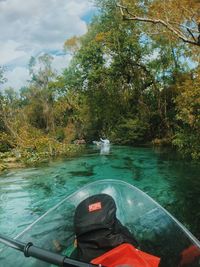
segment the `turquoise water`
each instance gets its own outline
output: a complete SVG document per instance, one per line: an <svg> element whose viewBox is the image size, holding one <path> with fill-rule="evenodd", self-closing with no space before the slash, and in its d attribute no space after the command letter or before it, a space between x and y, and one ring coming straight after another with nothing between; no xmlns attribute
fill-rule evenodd
<svg viewBox="0 0 200 267"><path fill-rule="evenodd" d="M137 148L112 146L110 152L106 151L101 151L95 147L87 148L84 155L73 159L54 161L42 167L17 170L12 171L0 176L0 233L6 234L13 237L19 233L46 211L68 195L85 184L100 179L118 179L126 181L136 186L146 192L169 211L193 233L200 240L200 164L196 164L179 159L173 151L167 150L155 150L151 148Z"/></svg>

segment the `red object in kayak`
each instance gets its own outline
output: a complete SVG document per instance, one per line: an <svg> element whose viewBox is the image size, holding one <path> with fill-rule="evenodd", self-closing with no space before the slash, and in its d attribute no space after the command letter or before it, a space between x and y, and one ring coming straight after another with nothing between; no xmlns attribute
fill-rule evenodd
<svg viewBox="0 0 200 267"><path fill-rule="evenodd" d="M189 264L192 264L195 260L200 258L200 250L197 246L193 245L191 245L191 246L184 250L181 254L181 259L180 266L189 266Z"/></svg>
<svg viewBox="0 0 200 267"><path fill-rule="evenodd" d="M121 245L98 257L92 260L91 263L94 264L100 264L107 267L113 267L120 266L124 265L132 267L158 267L160 260L160 258L144 252L137 249L133 246L129 244L125 243Z"/></svg>

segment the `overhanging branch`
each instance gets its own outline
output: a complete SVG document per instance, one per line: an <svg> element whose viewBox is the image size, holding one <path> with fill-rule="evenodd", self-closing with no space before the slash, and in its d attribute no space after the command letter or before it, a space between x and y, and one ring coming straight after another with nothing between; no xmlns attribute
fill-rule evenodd
<svg viewBox="0 0 200 267"><path fill-rule="evenodd" d="M192 38L193 39L188 38L183 32L178 29L174 27L169 23L161 19L150 18L146 17L142 17L134 15L128 10L128 8L120 4L117 4L117 6L120 10L122 16L124 20L128 20L144 22L155 24L159 24L163 26L173 33L174 34L180 39L184 42L187 43L198 46L200 47L200 43L198 40L198 38L196 39L193 34L189 28L187 28L187 30ZM182 26L180 25L179 25L180 27Z"/></svg>

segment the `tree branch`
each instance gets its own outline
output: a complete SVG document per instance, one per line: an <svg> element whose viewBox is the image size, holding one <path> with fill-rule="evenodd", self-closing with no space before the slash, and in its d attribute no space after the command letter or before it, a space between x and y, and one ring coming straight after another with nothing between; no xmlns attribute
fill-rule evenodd
<svg viewBox="0 0 200 267"><path fill-rule="evenodd" d="M192 33L188 27L187 30L190 34L192 37L192 39L189 39L184 33L179 30L175 28L169 23L161 19L150 18L146 17L140 17L132 14L128 9L128 8L119 4L117 4L117 7L119 7L124 20L128 20L145 22L155 24L159 24L163 26L173 33L174 34L180 39L184 42L187 43L198 46L200 47L200 43L197 41Z"/></svg>
<svg viewBox="0 0 200 267"><path fill-rule="evenodd" d="M195 42L197 42L197 41L193 34L189 28L187 28L187 30L192 37Z"/></svg>

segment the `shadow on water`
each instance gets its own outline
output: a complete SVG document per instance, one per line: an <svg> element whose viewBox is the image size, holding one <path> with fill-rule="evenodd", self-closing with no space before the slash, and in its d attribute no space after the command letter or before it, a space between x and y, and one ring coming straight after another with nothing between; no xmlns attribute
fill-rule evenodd
<svg viewBox="0 0 200 267"><path fill-rule="evenodd" d="M68 173L71 174L71 175L76 177L77 176L90 176L94 175L94 172L92 171L72 171Z"/></svg>
<svg viewBox="0 0 200 267"><path fill-rule="evenodd" d="M179 163L181 162L173 162L170 167L171 171L174 175L171 181L172 185L172 188L175 193L176 201L176 205L168 208L179 220L184 222L187 227L196 235L199 240L200 238L200 181L200 167L196 165L192 165L185 162Z"/></svg>
<svg viewBox="0 0 200 267"><path fill-rule="evenodd" d="M181 222L200 240L200 181L200 164L184 160L176 152L171 149L167 149L163 150L159 149L155 151L157 158L157 168L160 175L163 176L169 185L169 189L165 189L162 194L166 194L164 207L170 212Z"/></svg>
<svg viewBox="0 0 200 267"><path fill-rule="evenodd" d="M143 173L142 168L138 166L134 163L133 159L132 159L129 157L125 157L123 158L125 162L125 164L124 162L125 167L131 171L132 173L132 178L137 181L140 181L142 179Z"/></svg>
<svg viewBox="0 0 200 267"><path fill-rule="evenodd" d="M114 169L125 170L127 170L131 172L133 180L140 181L142 179L143 173L142 168L141 166L137 166L134 162L134 161L131 157L125 156L127 157L123 157L124 165L123 163L120 167L120 165L116 166L118 165L111 165ZM140 163L144 162L142 161L144 160L140 161Z"/></svg>
<svg viewBox="0 0 200 267"><path fill-rule="evenodd" d="M81 176L86 177L95 175L94 174L94 165L90 165L85 162L81 163L80 165L82 169L84 167L85 170L71 171L67 172L74 177Z"/></svg>

